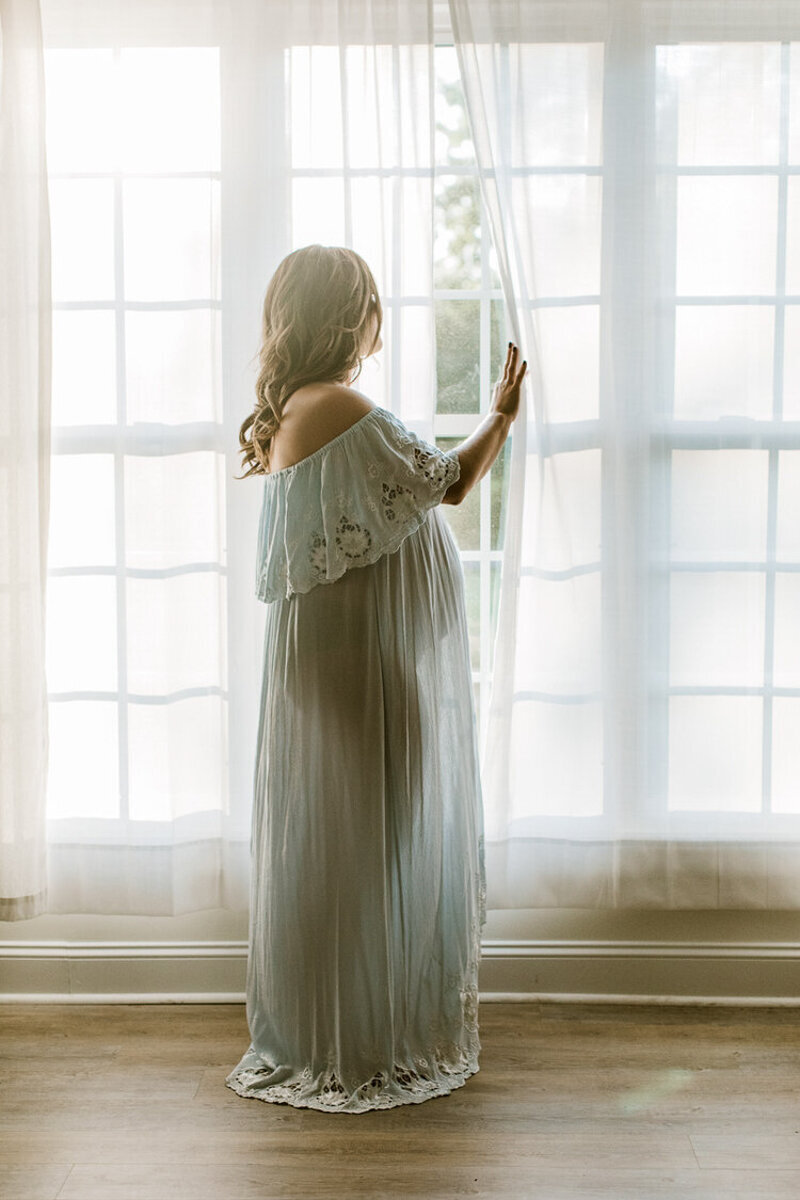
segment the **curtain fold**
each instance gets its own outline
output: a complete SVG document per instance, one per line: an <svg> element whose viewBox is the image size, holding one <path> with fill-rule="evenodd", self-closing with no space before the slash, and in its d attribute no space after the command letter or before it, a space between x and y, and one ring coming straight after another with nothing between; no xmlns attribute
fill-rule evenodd
<svg viewBox="0 0 800 1200"><path fill-rule="evenodd" d="M42 35L38 0L2 0L0 7L0 920L15 920L37 916L47 903L47 859L45 814L48 747L48 716L44 653L49 490L51 333L50 320L50 255Z"/></svg>
<svg viewBox="0 0 800 1200"><path fill-rule="evenodd" d="M800 155L800 12L790 2L686 4L680 0L581 0L560 6L540 0L450 0L450 12L479 171L513 335L533 366L528 387L533 421L516 424L490 718L483 757L489 907L796 908L800 905L800 608L797 603L798 363L793 343L800 293L796 233Z"/></svg>
<svg viewBox="0 0 800 1200"><path fill-rule="evenodd" d="M428 440L433 439L433 416L436 409L433 286L434 82L432 0L306 0L297 4L276 6L276 25L287 48L287 76L291 247L314 242L349 245L364 257L374 272L384 308L384 350L377 360L367 360L362 378L354 383L396 414Z"/></svg>
<svg viewBox="0 0 800 1200"><path fill-rule="evenodd" d="M368 259L385 305L384 350L355 385L431 440L435 407L432 268L433 188L433 42L430 0L314 0L289 5L280 0L162 0L130 6L91 0L43 0L54 235L54 513L48 665L52 747L48 806L49 912L173 915L213 908L247 911L249 891L249 843L265 609L254 597L254 553L263 478L239 479L238 427L254 404L262 302L269 278L286 252L311 242L350 245Z"/></svg>

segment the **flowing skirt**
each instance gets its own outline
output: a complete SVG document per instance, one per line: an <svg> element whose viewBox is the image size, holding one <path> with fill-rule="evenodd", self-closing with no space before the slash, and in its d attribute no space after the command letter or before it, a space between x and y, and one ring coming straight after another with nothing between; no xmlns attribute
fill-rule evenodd
<svg viewBox="0 0 800 1200"><path fill-rule="evenodd" d="M421 527L372 565L348 570L339 580L267 605L252 831L247 1013L251 1045L225 1083L242 1096L329 1111L359 1112L417 1102L449 1093L478 1070L478 974L481 928L485 920L485 878L481 792L463 577L457 546L439 509L433 507Z"/></svg>

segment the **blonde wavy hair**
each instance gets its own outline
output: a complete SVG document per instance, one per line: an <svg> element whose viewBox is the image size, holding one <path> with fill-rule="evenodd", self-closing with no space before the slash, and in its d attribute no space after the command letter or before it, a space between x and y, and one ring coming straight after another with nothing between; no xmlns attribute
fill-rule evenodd
<svg viewBox="0 0 800 1200"><path fill-rule="evenodd" d="M263 305L262 333L254 410L241 425L239 434L240 452L247 470L236 479L267 473L271 440L278 429L286 400L300 387L313 382L350 382L358 376L363 361L374 351L382 326L382 310L375 281L365 261L352 249L314 244L294 251L282 260L268 284ZM376 321L374 337L367 346L372 319Z"/></svg>

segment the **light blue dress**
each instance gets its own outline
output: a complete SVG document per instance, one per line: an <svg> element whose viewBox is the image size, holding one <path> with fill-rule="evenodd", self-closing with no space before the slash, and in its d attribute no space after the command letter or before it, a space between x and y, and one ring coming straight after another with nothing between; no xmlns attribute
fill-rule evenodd
<svg viewBox="0 0 800 1200"><path fill-rule="evenodd" d="M241 1096L330 1111L355 1113L423 1101L447 1094L479 1070L478 981L481 929L485 920L483 817L462 566L455 541L438 504L460 473L459 459L418 438L393 414L377 405L346 431L296 465L266 476L258 535L256 592L267 605L253 813L247 1008L251 1044L225 1083Z"/></svg>

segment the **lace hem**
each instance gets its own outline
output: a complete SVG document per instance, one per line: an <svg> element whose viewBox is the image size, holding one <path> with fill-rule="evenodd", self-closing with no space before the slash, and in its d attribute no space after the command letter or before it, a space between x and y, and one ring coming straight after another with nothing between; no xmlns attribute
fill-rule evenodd
<svg viewBox="0 0 800 1200"><path fill-rule="evenodd" d="M418 1103L448 1094L460 1087L479 1070L478 1058L481 1047L478 1022L479 998L477 981L481 950L480 928L485 918L484 887L481 880L479 910L470 926L470 947L465 976L451 976L449 985L458 991L461 1015L459 1038L455 1040L442 1015L434 1015L429 1024L428 1035L435 1048L425 1056L415 1058L411 1065L394 1063L390 1071L379 1070L367 1081L348 1092L333 1065L315 1075L309 1065L295 1072L288 1066L272 1066L262 1058L251 1043L241 1060L225 1079L225 1085L242 1097L324 1111L357 1113ZM278 1079L273 1083L265 1082L276 1074Z"/></svg>
<svg viewBox="0 0 800 1200"><path fill-rule="evenodd" d="M454 1066L445 1053L434 1051L429 1060L417 1059L413 1067L395 1064L390 1072L379 1071L368 1081L349 1093L333 1069L325 1073L317 1090L309 1091L313 1086L311 1069L306 1067L295 1081L258 1086L258 1078L274 1074L274 1067L241 1064L248 1060L261 1061L251 1045L243 1060L225 1080L226 1086L242 1097L324 1111L358 1113L420 1103L433 1098L443 1096L464 1085L468 1078L480 1071L476 1053L462 1055L462 1065Z"/></svg>

